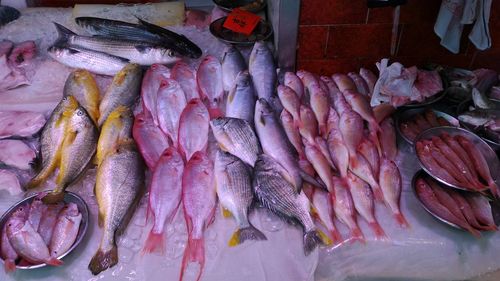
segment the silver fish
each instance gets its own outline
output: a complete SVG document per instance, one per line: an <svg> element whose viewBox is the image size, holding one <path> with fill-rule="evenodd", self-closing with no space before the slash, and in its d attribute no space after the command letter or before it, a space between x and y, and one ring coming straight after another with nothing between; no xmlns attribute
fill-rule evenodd
<svg viewBox="0 0 500 281"><path fill-rule="evenodd" d="M223 52L222 59L222 65L223 85L225 91L230 91L235 83L238 73L245 70L247 67L244 59L239 50L235 46L229 45L231 46L226 47Z"/></svg>
<svg viewBox="0 0 500 281"><path fill-rule="evenodd" d="M250 57L249 62L249 73L251 74L255 89L259 98L264 98L267 102L271 103L271 98L273 95L275 90L275 86L277 79L276 68L271 50L267 47L266 43L262 41L259 41L254 44Z"/></svg>
<svg viewBox="0 0 500 281"><path fill-rule="evenodd" d="M233 234L229 242L229 246L235 246L242 243L247 240L267 240L264 234L254 227L249 221L248 216L253 199L251 172L247 166L238 158L228 153L219 150L216 155L215 162L215 169L214 171L218 198L222 206L232 214L237 222L238 228Z"/></svg>
<svg viewBox="0 0 500 281"><path fill-rule="evenodd" d="M477 109L463 113L458 116L458 118L460 121L470 125L475 126L475 127L484 125L491 122L500 122L500 111L496 110L488 109Z"/></svg>
<svg viewBox="0 0 500 281"><path fill-rule="evenodd" d="M241 119L224 117L220 117L210 121L210 125L217 141L222 150L226 151L236 156L249 165L253 167L258 155L262 152L256 135L248 121Z"/></svg>
<svg viewBox="0 0 500 281"><path fill-rule="evenodd" d="M256 98L253 84L252 79L248 71L244 71L237 74L233 86L229 92L227 97L226 108L226 117L231 117L243 119L253 124L254 112L254 106Z"/></svg>

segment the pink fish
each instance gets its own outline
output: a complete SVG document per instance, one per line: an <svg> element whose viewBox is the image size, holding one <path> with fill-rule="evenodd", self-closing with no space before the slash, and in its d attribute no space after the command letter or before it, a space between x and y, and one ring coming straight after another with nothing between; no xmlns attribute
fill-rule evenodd
<svg viewBox="0 0 500 281"><path fill-rule="evenodd" d="M478 221L476 218L471 206L463 196L459 193L455 191L451 190L446 190L446 191L455 201L462 213L468 223L474 228L480 230L495 230L496 228L497 227L486 226L482 226Z"/></svg>
<svg viewBox="0 0 500 281"><path fill-rule="evenodd" d="M82 219L82 215L79 211L78 206L74 203L68 203L60 212L57 218L56 224L55 224L52 237L50 241L49 248L50 253L52 257L56 258L68 251L75 242L79 232L80 226Z"/></svg>
<svg viewBox="0 0 500 281"><path fill-rule="evenodd" d="M381 129L379 133L379 142L381 146L382 156L393 161L396 159L398 151L397 147L396 136L395 128L393 119L389 117L384 119L380 125Z"/></svg>
<svg viewBox="0 0 500 281"><path fill-rule="evenodd" d="M319 87L318 80L315 76L315 75L310 72L304 70L300 70L296 72L296 74L301 80L304 86L305 92L304 100L309 101L309 97L311 90L312 87L315 86Z"/></svg>
<svg viewBox="0 0 500 281"><path fill-rule="evenodd" d="M362 180L352 173L349 172L347 177L349 189L351 193L353 200L355 208L362 218L363 217L365 219L372 229L377 238L385 240L386 236L384 231L379 224L376 219L374 215L374 208L373 195L371 190L367 184Z"/></svg>
<svg viewBox="0 0 500 281"><path fill-rule="evenodd" d="M482 153L472 144L469 140L462 136L454 136L455 140L457 140L467 153L473 164L476 169L477 173L486 181L491 192L495 197L500 197L497 185L491 176L488 164Z"/></svg>
<svg viewBox="0 0 500 281"><path fill-rule="evenodd" d="M286 72L284 75L284 85L289 87L293 90L294 90L298 98L301 99L304 95L304 86L302 82L298 76L295 73L291 72Z"/></svg>
<svg viewBox="0 0 500 281"><path fill-rule="evenodd" d="M481 224L490 228L496 230L498 229L493 218L491 206L488 200L484 196L478 195L468 194L465 198L471 207L475 217Z"/></svg>
<svg viewBox="0 0 500 281"><path fill-rule="evenodd" d="M337 73L332 75L332 78L335 83L340 91L343 92L347 90L351 90L355 91L356 89L355 83L354 83L350 77L344 74Z"/></svg>
<svg viewBox="0 0 500 281"><path fill-rule="evenodd" d="M380 123L383 121L393 113L394 113L396 109L390 104L388 103L383 103L373 107L373 110L374 116L377 122Z"/></svg>
<svg viewBox="0 0 500 281"><path fill-rule="evenodd" d="M141 113L136 116L134 120L133 131L133 137L136 142L140 152L148 168L152 170L155 166L160 157L161 153L169 146L168 141L168 137L162 132L160 128L154 125L152 118L146 114Z"/></svg>
<svg viewBox="0 0 500 281"><path fill-rule="evenodd" d="M374 116L373 110L371 107L369 102L366 97L353 90L347 90L342 92L343 93L347 101L355 112L357 112L364 120L368 122L370 126L376 130L377 132L381 130Z"/></svg>
<svg viewBox="0 0 500 281"><path fill-rule="evenodd" d="M304 149L299 131L297 127L295 127L293 118L291 114L286 110L282 110L280 117L282 125L289 140L296 150L298 154L300 159L304 159L305 158Z"/></svg>
<svg viewBox="0 0 500 281"><path fill-rule="evenodd" d="M182 281L185 269L189 261L198 262L200 265L200 270L196 280L200 280L203 270L205 262L204 233L206 229L213 220L217 201L215 186L213 179L213 164L206 154L198 150L186 164L182 179L182 199L184 211L188 232L188 241L182 261L180 279Z"/></svg>
<svg viewBox="0 0 500 281"><path fill-rule="evenodd" d="M466 164L469 170L473 176L474 178L478 178L478 175L472 161L465 150L464 149L455 139L448 134L447 133L443 133L440 137L457 155L462 161L462 162Z"/></svg>
<svg viewBox="0 0 500 281"><path fill-rule="evenodd" d="M453 178L459 182L461 186L468 187L474 186L469 182L462 172L457 169L452 162L448 157L449 156L442 153L431 141L423 140L424 145L428 147L431 155L441 168L447 171Z"/></svg>
<svg viewBox="0 0 500 281"><path fill-rule="evenodd" d="M354 72L347 73L349 74L347 75L351 78L355 85L358 92L363 95L368 97L371 96L371 93L367 84L365 80L358 74Z"/></svg>
<svg viewBox="0 0 500 281"><path fill-rule="evenodd" d="M363 137L363 120L359 114L351 110L349 110L340 115L339 125L339 129L341 133L346 146L347 146L350 155L356 154L357 148Z"/></svg>
<svg viewBox="0 0 500 281"><path fill-rule="evenodd" d="M149 113L153 118L154 124L156 125L160 124L158 122L156 109L157 99L157 93L160 86L162 79L171 77L170 69L163 65L159 64L153 64L146 72L143 78L141 88L141 98L143 107L143 111Z"/></svg>
<svg viewBox="0 0 500 281"><path fill-rule="evenodd" d="M210 117L207 109L200 99L192 99L183 110L180 118L178 138L178 145L179 151L187 162L196 151L202 151L206 149L208 140L209 126Z"/></svg>
<svg viewBox="0 0 500 281"><path fill-rule="evenodd" d="M55 224L56 224L59 213L62 209L64 207L64 203L60 202L56 204L49 204L42 214L39 225L37 231L40 235L47 246L49 246L52 237Z"/></svg>
<svg viewBox="0 0 500 281"><path fill-rule="evenodd" d="M437 121L437 117L434 111L429 109L428 109L424 112L424 116L426 120L432 127L436 127L440 126L439 122Z"/></svg>
<svg viewBox="0 0 500 281"><path fill-rule="evenodd" d="M44 125L46 121L44 116L42 113L25 111L4 111L0 113L0 139L14 136L23 137L30 137L38 132Z"/></svg>
<svg viewBox="0 0 500 281"><path fill-rule="evenodd" d="M338 230L335 225L334 221L333 212L333 208L330 194L327 192L317 189L315 189L312 198L312 203L314 207L319 220L325 227L329 231L334 244L340 243L343 240Z"/></svg>
<svg viewBox="0 0 500 281"><path fill-rule="evenodd" d="M315 116L318 123L319 128L319 132L321 136L326 136L327 132L326 133L327 128L326 125L328 116L329 108L330 108L329 101L328 93L322 90L319 86L313 85L310 89L310 104Z"/></svg>
<svg viewBox="0 0 500 281"><path fill-rule="evenodd" d="M3 260L6 273L12 272L16 269L16 265L15 262L19 257L19 256L12 246L8 238L6 228L7 230L7 224L4 224L3 228L1 229L0 238L0 256Z"/></svg>
<svg viewBox="0 0 500 281"><path fill-rule="evenodd" d="M300 108L300 119L301 121L299 125L299 131L302 137L306 139L311 143L314 143L314 139L318 134L318 124L314 114L310 107L309 107L305 105L301 105Z"/></svg>
<svg viewBox="0 0 500 281"><path fill-rule="evenodd" d="M332 179L333 175L330 167L327 160L322 153L314 144L309 142L305 139L302 140L305 146L305 153L307 160L311 163L323 182L324 182L326 186L328 191L333 191L333 184Z"/></svg>
<svg viewBox="0 0 500 281"><path fill-rule="evenodd" d="M418 114L414 117L414 121L416 125L417 125L421 132L428 129L432 127L432 126L422 115Z"/></svg>
<svg viewBox="0 0 500 281"><path fill-rule="evenodd" d="M328 137L327 142L328 147L330 154L332 160L339 171L342 178L345 178L347 175L347 171L349 163L349 152L347 147L345 144L340 131L336 130L331 130Z"/></svg>
<svg viewBox="0 0 500 281"><path fill-rule="evenodd" d="M376 82L378 79L376 75L372 72L369 70L364 68L360 68L359 74L365 81L367 85L369 90L370 96L374 93L373 92Z"/></svg>
<svg viewBox="0 0 500 281"><path fill-rule="evenodd" d="M361 154L368 162L369 163L374 176L376 178L379 173L380 160L379 155L377 149L373 143L373 142L368 139L363 139L358 147L358 148L357 152Z"/></svg>
<svg viewBox="0 0 500 281"><path fill-rule="evenodd" d="M177 81L181 87L186 97L187 102L194 98L200 98L198 91L196 76L196 72L183 61L179 61L173 66L172 71L171 78Z"/></svg>
<svg viewBox="0 0 500 281"><path fill-rule="evenodd" d="M409 140L414 141L420 132L420 131L412 121L407 121L400 123L399 128L404 136L409 139Z"/></svg>
<svg viewBox="0 0 500 281"><path fill-rule="evenodd" d="M175 80L166 78L162 83L158 91L157 98L157 109L159 125L164 134L168 136L173 144L177 144L178 140L179 118L186 104L186 97L180 85Z"/></svg>
<svg viewBox="0 0 500 281"><path fill-rule="evenodd" d="M331 103L331 104L340 116L341 115L346 111L352 110L350 106L345 99L345 98L342 93L337 87L336 85L331 78L324 76L320 77L325 83L327 86L329 90L329 95Z"/></svg>
<svg viewBox="0 0 500 281"><path fill-rule="evenodd" d="M198 68L196 76L200 97L208 102L208 110L209 110L211 119L223 116L223 114L219 106L224 94L222 74L222 66L219 60L213 56L209 55L203 59Z"/></svg>
<svg viewBox="0 0 500 281"><path fill-rule="evenodd" d="M290 88L286 86L280 85L277 88L278 98L279 96L280 101L284 108L286 110L292 115L294 122L298 128L300 121L300 100L296 93Z"/></svg>
<svg viewBox="0 0 500 281"><path fill-rule="evenodd" d="M30 205L28 213L28 220L31 224L34 229L38 229L42 216L45 212L48 206L44 204L41 200L41 199L45 194L43 193L38 196L34 198Z"/></svg>
<svg viewBox="0 0 500 281"><path fill-rule="evenodd" d="M163 253L165 249L164 242L164 228L165 222L171 223L176 213L181 201L182 191L182 176L184 169L184 163L181 156L174 147L170 147L164 151L157 164L153 172L149 194L149 203L150 209L154 217L154 224L144 245L143 253L150 253L158 249Z"/></svg>
<svg viewBox="0 0 500 281"><path fill-rule="evenodd" d="M337 170L337 168L334 163L331 157L327 142L326 140L319 136L315 138L315 144L316 146L321 152L327 161L330 167L335 171Z"/></svg>
<svg viewBox="0 0 500 281"><path fill-rule="evenodd" d="M430 148L421 141L416 143L416 150L418 157L421 162L431 173L440 178L451 184L460 185L458 181L453 178L453 176L448 173L447 170L442 169L430 153Z"/></svg>
<svg viewBox="0 0 500 281"><path fill-rule="evenodd" d="M51 256L47 245L42 237L31 225L27 220L28 210L26 206L22 206L17 209L8 220L6 229L9 241L13 249L24 259L33 264L37 264L44 263L55 266L59 266L63 262Z"/></svg>
<svg viewBox="0 0 500 281"><path fill-rule="evenodd" d="M359 154L350 154L349 165L349 170L358 177L368 183L371 187L376 200L382 203L383 197L382 191L376 178L379 174L374 174L368 161L365 157L358 153Z"/></svg>
<svg viewBox="0 0 500 281"><path fill-rule="evenodd" d="M334 193L331 194L335 216L344 224L349 228L350 232L351 238L353 242L357 240L365 243L365 239L357 223L356 214L354 203L348 188L344 181L336 177L333 178L334 184Z"/></svg>
<svg viewBox="0 0 500 281"><path fill-rule="evenodd" d="M402 188L402 181L400 172L396 165L392 160L386 159L381 160L380 168L379 181L386 206L390 209L394 217L401 227L410 227L407 221L401 212L399 204L400 204L400 199Z"/></svg>

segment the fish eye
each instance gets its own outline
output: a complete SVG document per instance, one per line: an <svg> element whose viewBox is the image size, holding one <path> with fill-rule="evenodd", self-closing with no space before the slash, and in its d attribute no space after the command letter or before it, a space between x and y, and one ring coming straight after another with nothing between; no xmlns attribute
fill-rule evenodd
<svg viewBox="0 0 500 281"><path fill-rule="evenodd" d="M175 54L172 50L168 50L167 55L171 57L173 57Z"/></svg>
<svg viewBox="0 0 500 281"><path fill-rule="evenodd" d="M65 97L64 96L62 100L64 101L67 101L68 99L68 97L66 96Z"/></svg>
<svg viewBox="0 0 500 281"><path fill-rule="evenodd" d="M78 116L83 116L84 114L82 110L78 110L77 113Z"/></svg>

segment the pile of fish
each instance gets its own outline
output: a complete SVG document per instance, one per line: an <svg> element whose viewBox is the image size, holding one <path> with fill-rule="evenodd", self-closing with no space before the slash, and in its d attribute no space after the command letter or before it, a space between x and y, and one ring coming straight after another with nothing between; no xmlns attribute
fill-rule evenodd
<svg viewBox="0 0 500 281"><path fill-rule="evenodd" d="M48 50L50 56L61 63L71 67L85 69L97 74L110 75L115 75L128 63L134 63L147 66L154 64L170 64L180 60L183 55L192 58L199 58L202 52L200 48L186 37L140 19L138 24L98 18L86 17L75 18L79 25L95 36L80 36L58 23L54 23L59 35L56 41Z"/></svg>
<svg viewBox="0 0 500 281"><path fill-rule="evenodd" d="M430 128L444 126L453 126L449 121L442 117L437 117L435 112L431 109L427 109L422 113L416 114L408 119L403 121L399 124L399 128L402 134L408 139L412 141L422 132Z"/></svg>
<svg viewBox="0 0 500 281"><path fill-rule="evenodd" d="M20 86L30 84L30 77L33 75L31 67L32 61L36 54L36 44L32 41L27 41L16 44L8 40L2 40L0 43L0 94L4 91L16 88Z"/></svg>
<svg viewBox="0 0 500 281"><path fill-rule="evenodd" d="M389 65L389 59L384 58L377 65L380 73L377 81L374 87L373 95L370 102L373 107L381 103L389 103L395 107L398 107L406 104L423 102L424 100L432 97L443 90L442 78L436 70L429 71L419 69L415 66L406 68L400 63L396 62Z"/></svg>
<svg viewBox="0 0 500 281"><path fill-rule="evenodd" d="M463 193L447 188L442 187L434 180L426 176L417 178L415 182L415 190L418 197L423 204L431 213L445 221L465 230L477 237L481 236L480 231L496 231L498 229L493 219L490 203L484 196L470 193Z"/></svg>
<svg viewBox="0 0 500 281"><path fill-rule="evenodd" d="M418 158L428 171L433 175L452 185L464 188L471 191L482 191L489 189L494 196L499 196L497 185L493 179L487 162L484 156L478 148L467 138L459 135L450 136L447 132L427 140L421 140L416 143L416 150Z"/></svg>
<svg viewBox="0 0 500 281"><path fill-rule="evenodd" d="M41 199L42 196L37 196L28 204L18 207L8 219L0 233L1 238L0 245L0 255L4 262L6 272L11 272L15 270L16 264L25 266L44 263L55 266L60 266L63 262L57 259L69 250L76 240L79 230L82 216L76 204L60 202L56 204L45 205Z"/></svg>

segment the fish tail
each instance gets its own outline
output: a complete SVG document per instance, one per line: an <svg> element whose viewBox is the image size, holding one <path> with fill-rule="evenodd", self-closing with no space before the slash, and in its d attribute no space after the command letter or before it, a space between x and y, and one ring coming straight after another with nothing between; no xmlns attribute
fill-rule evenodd
<svg viewBox="0 0 500 281"><path fill-rule="evenodd" d="M233 247L243 243L244 241L249 240L267 240L266 236L259 230L250 224L248 227L242 228L235 231L231 237L231 238L228 243L229 247Z"/></svg>
<svg viewBox="0 0 500 281"><path fill-rule="evenodd" d="M325 191L331 192L330 191L325 184L321 181L317 180L313 177L308 174L305 171L301 170L299 172L302 179L308 183L314 186L322 189ZM296 193L300 193L302 186L299 186L298 192Z"/></svg>
<svg viewBox="0 0 500 281"><path fill-rule="evenodd" d="M54 45L63 45L67 44L67 42L70 36L75 35L75 33L60 24L53 22L56 28L58 35L58 37L55 42Z"/></svg>
<svg viewBox="0 0 500 281"><path fill-rule="evenodd" d="M401 227L405 228L409 228L410 226L408 222L402 213L398 212L400 213L395 213L394 216L395 219Z"/></svg>
<svg viewBox="0 0 500 281"><path fill-rule="evenodd" d="M387 237L384 231L381 226L380 226L378 222L375 221L370 223L369 224L373 231L376 237L381 240L387 240Z"/></svg>
<svg viewBox="0 0 500 281"><path fill-rule="evenodd" d="M381 187L377 184L372 187L372 188L375 200L379 202L383 202L384 200L384 199Z"/></svg>
<svg viewBox="0 0 500 281"><path fill-rule="evenodd" d="M300 118L295 119L294 117L293 122L293 124L296 129L299 129L302 125L302 120L301 122Z"/></svg>
<svg viewBox="0 0 500 281"><path fill-rule="evenodd" d="M198 262L200 265L200 269L196 281L200 280L203 270L205 262L205 258L204 239L193 239L189 238L187 246L185 250L181 266L180 279L178 280L182 281L184 273L186 267L189 262Z"/></svg>
<svg viewBox="0 0 500 281"><path fill-rule="evenodd" d="M494 181L491 181L488 186L493 196L497 198L500 198L500 195L498 187Z"/></svg>
<svg viewBox="0 0 500 281"><path fill-rule="evenodd" d="M220 117L223 117L224 115L224 114L220 108L216 106L214 107L212 107L208 108L209 113L210 117L210 120Z"/></svg>
<svg viewBox="0 0 500 281"><path fill-rule="evenodd" d="M163 254L165 250L165 241L163 233L154 233L152 229L149 234L147 239L146 239L144 247L142 251L142 254L149 253L151 253L158 250Z"/></svg>
<svg viewBox="0 0 500 281"><path fill-rule="evenodd" d="M358 241L364 244L366 243L366 241L362 232L360 228L356 225L352 230L351 228L351 238L352 242L351 243Z"/></svg>
<svg viewBox="0 0 500 281"><path fill-rule="evenodd" d="M51 257L49 260L45 261L46 264L54 266L59 266L63 264L63 262L55 257Z"/></svg>
<svg viewBox="0 0 500 281"><path fill-rule="evenodd" d="M342 241L342 237L339 231L335 227L335 229L330 230L330 234L332 238L333 243L336 244L341 242Z"/></svg>
<svg viewBox="0 0 500 281"><path fill-rule="evenodd" d="M4 261L4 265L5 271L6 273L10 273L16 270L16 265L14 261L15 260L8 259Z"/></svg>
<svg viewBox="0 0 500 281"><path fill-rule="evenodd" d="M64 197L64 192L62 191L53 191L49 193L42 198L42 202L46 204L54 204L63 201Z"/></svg>
<svg viewBox="0 0 500 281"><path fill-rule="evenodd" d="M307 232L304 234L303 241L304 252L306 256L310 254L319 244L322 244L322 240L319 234L316 230L312 230L312 231Z"/></svg>
<svg viewBox="0 0 500 281"><path fill-rule="evenodd" d="M467 231L468 231L475 237L479 239L480 237L481 239L481 235L480 231L479 231L471 226L470 225L467 227Z"/></svg>
<svg viewBox="0 0 500 281"><path fill-rule="evenodd" d="M100 249L98 249L98 250L91 260L88 267L92 274L96 275L105 270L111 267L112 267L118 263L118 251L116 245L113 245L112 249L106 252L104 252Z"/></svg>
<svg viewBox="0 0 500 281"><path fill-rule="evenodd" d="M327 136L327 129L325 124L319 124L319 132L320 136L325 137Z"/></svg>

